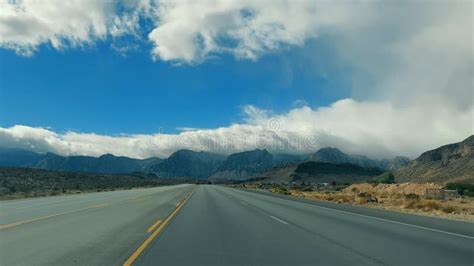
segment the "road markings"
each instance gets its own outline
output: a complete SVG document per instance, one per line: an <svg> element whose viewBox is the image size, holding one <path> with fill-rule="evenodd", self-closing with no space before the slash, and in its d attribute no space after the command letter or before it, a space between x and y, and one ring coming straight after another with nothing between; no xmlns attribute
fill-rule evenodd
<svg viewBox="0 0 474 266"><path fill-rule="evenodd" d="M407 223L395 221L387 219L371 216L348 211L340 210L321 206L305 202L284 198L278 197L270 194L270 195L260 193L256 192L240 190L240 191L244 192L257 194L261 196L275 198L282 200L287 200L304 204L318 208L332 211L342 213L348 214L361 217L377 220L395 224L402 225L419 229L440 233L455 236L473 240L474 237L466 235L454 233L448 231L440 230L422 226L415 225Z"/></svg>
<svg viewBox="0 0 474 266"><path fill-rule="evenodd" d="M95 205L88 207L83 208L54 214L40 217L22 221L12 223L8 224L0 225L0 230L15 227L19 225L20 225L32 222L49 218L52 218L58 216L77 212L95 208L101 208L110 206L114 204L117 204L129 201L136 201L145 200L153 196L154 195L150 195L146 194L148 195L143 195L135 197L107 203Z"/></svg>
<svg viewBox="0 0 474 266"><path fill-rule="evenodd" d="M148 233L152 231L160 224L162 220L158 219L154 224L150 226L147 230Z"/></svg>
<svg viewBox="0 0 474 266"><path fill-rule="evenodd" d="M249 204L243 201L240 202L244 205L245 205L249 206L247 205Z"/></svg>
<svg viewBox="0 0 474 266"><path fill-rule="evenodd" d="M288 223L274 216L270 215L270 217L281 223L286 224L284 225L288 225Z"/></svg>
<svg viewBox="0 0 474 266"><path fill-rule="evenodd" d="M106 204L101 204L88 207L69 211L59 213L40 217L22 221L12 223L8 224L0 225L0 230L15 227L19 225L20 225L36 221L54 217L58 216L77 212L95 208L101 208L109 206L109 203L104 203Z"/></svg>
<svg viewBox="0 0 474 266"><path fill-rule="evenodd" d="M61 196L57 196L58 201L62 196L64 198L57 202L45 202L27 205L25 206L15 207L15 211L32 208L36 208L40 207L51 206L57 205L66 204L77 201L77 198L71 198L78 195L63 195ZM83 203L88 203L92 201L107 199L106 197L97 197L99 198L90 199L84 202L83 200ZM30 201L35 199L28 199Z"/></svg>
<svg viewBox="0 0 474 266"><path fill-rule="evenodd" d="M193 190L180 204L175 209L159 226L139 247L124 263L123 266L128 266L132 265L135 261L145 249L151 242L163 229L185 204L187 202L194 192Z"/></svg>
<svg viewBox="0 0 474 266"><path fill-rule="evenodd" d="M474 239L474 237L469 236L450 232L421 226L406 223L402 222L395 221L377 217L361 214L356 213L347 211L339 210L321 206L309 204L310 205L318 208L330 210L336 212L344 213L362 217L391 223L401 225L407 226L415 228L434 232L446 234L469 239Z"/></svg>
<svg viewBox="0 0 474 266"><path fill-rule="evenodd" d="M297 202L309 205L318 208L332 211L362 217L377 220L395 224L402 225L419 229L435 232L450 235L464 238L469 239L474 239L474 237L466 235L454 233L442 230L435 229L427 227L410 224L391 220L372 216L361 214L356 213L348 211L340 210L327 207L325 207L304 202L297 201L293 201L293 202ZM273 197L272 195L264 195L262 196ZM284 200L286 200L283 198L278 198Z"/></svg>

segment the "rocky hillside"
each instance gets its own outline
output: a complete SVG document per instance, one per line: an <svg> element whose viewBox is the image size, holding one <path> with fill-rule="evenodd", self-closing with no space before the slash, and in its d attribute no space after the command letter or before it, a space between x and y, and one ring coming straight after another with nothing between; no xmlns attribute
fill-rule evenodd
<svg viewBox="0 0 474 266"><path fill-rule="evenodd" d="M314 153L309 156L309 161L323 162L330 163L347 163L357 165L362 167L366 167L377 168L384 170L393 170L400 167L404 166L409 163L410 160L408 158L399 156L392 159L385 159L379 160L371 159L366 156L362 155L357 155L347 154L343 152L336 148L331 147L327 147L321 149Z"/></svg>
<svg viewBox="0 0 474 266"><path fill-rule="evenodd" d="M266 150L255 149L257 150L248 151L237 153L232 154L221 164L216 173L215 173L208 179L213 180L243 180L254 177L255 175L260 174L272 168L273 164L273 156Z"/></svg>
<svg viewBox="0 0 474 266"><path fill-rule="evenodd" d="M179 177L203 179L207 178L217 171L218 168L226 158L225 156L206 152L197 152L183 149L176 152L162 162L151 167L150 171L156 173L159 177L168 178L174 178Z"/></svg>
<svg viewBox="0 0 474 266"><path fill-rule="evenodd" d="M276 167L262 175L263 179L261 182L266 183L304 182L307 183L327 183L331 182L342 183L364 182L383 173L383 171L377 168L369 168L347 163L330 163L309 161L308 162L280 167Z"/></svg>
<svg viewBox="0 0 474 266"><path fill-rule="evenodd" d="M397 182L434 182L438 183L461 182L470 183L474 184L474 134L466 139L464 141L443 146L436 149L425 152L416 159L412 161L406 166L394 171L394 174Z"/></svg>

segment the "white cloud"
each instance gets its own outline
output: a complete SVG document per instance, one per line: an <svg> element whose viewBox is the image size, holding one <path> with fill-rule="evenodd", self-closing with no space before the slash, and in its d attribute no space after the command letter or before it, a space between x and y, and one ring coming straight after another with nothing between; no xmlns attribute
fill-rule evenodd
<svg viewBox="0 0 474 266"><path fill-rule="evenodd" d="M0 146L23 148L40 152L51 151L66 155L76 154L97 156L106 153L141 158L152 156L164 157L181 148L226 153L261 148L265 148L276 153L300 153L313 152L322 147L335 146L351 153L358 153L376 157L391 157L397 155L407 155L413 157L426 150L452 142L460 141L473 133L473 108L463 111L457 111L435 106L428 109L417 107L396 108L388 102L358 102L347 98L337 102L330 106L314 110L308 107L297 108L280 115L267 115L266 112L253 107L245 107L253 110L245 120L249 122L215 129L185 131L178 134L131 135L110 136L73 132L57 133L49 129L24 126L16 126L9 128L0 128Z"/></svg>
<svg viewBox="0 0 474 266"><path fill-rule="evenodd" d="M160 8L154 13L157 20L156 27L148 36L154 45L152 56L165 61L177 61L183 63L198 63L211 56L228 53L239 59L257 60L261 55L293 46L303 46L308 39L320 39L330 43L335 52L332 60L354 71L346 74L353 82L353 95L360 99L376 101L390 100L393 104L402 106L419 105L448 105L452 108L467 109L473 106L474 61L473 44L473 2L460 0L448 1L304 1L240 1L236 0L222 1L166 1L158 1ZM318 52L306 49L307 57L314 61L321 61ZM322 71L319 67L313 71Z"/></svg>
<svg viewBox="0 0 474 266"><path fill-rule="evenodd" d="M326 26L343 24L350 20L352 4L329 3L324 1L290 1L286 0L266 1L240 1L236 0L218 1L214 0L198 1L165 1L158 1L159 8L155 14L158 19L157 26L149 35L149 39L155 44L152 55L166 61L172 60L190 63L203 61L209 54L230 53L239 58L256 59L262 54L270 52L289 45L303 45L306 39L316 37Z"/></svg>
<svg viewBox="0 0 474 266"><path fill-rule="evenodd" d="M450 108L471 108L473 104L474 61L473 44L473 1L454 1L424 1L374 2L366 6L366 13L355 10L355 14L365 16L352 20L353 26L332 30L327 34L337 51L337 60L352 66L357 73L353 74L355 94L366 95L365 99L380 100L390 99L392 103L399 105L451 105ZM358 78L356 74L362 74Z"/></svg>
<svg viewBox="0 0 474 266"><path fill-rule="evenodd" d="M59 50L69 46L75 47L93 43L98 39L105 38L107 33L108 15L113 9L109 1L71 0L72 1L54 0L46 1L36 0L26 0L18 1L0 0L0 47L10 48L21 54L28 55L32 55L39 45L47 43Z"/></svg>
<svg viewBox="0 0 474 266"><path fill-rule="evenodd" d="M124 2L122 11L118 12L116 1L78 1L52 0L47 2L30 0L16 1L0 0L0 47L13 49L19 53L30 55L42 44L49 44L58 49L92 44L99 39L111 38L114 49L125 52L135 47L133 43L122 46L113 43L129 33L137 40L142 36L139 22L142 17L154 22L153 30L144 33L153 45L152 56L157 59L182 63L197 64L215 55L230 54L239 59L257 60L262 55L295 46L301 47L309 40L325 39L336 52L330 59L355 71L347 74L353 81L353 94L364 101L344 100L316 110L301 106L281 115L246 105L244 123L222 128L201 130L192 129L173 135L168 134L117 136L105 136L72 132L56 133L49 129L20 126L0 129L0 146L22 147L40 151L50 150L63 154L82 154L99 155L107 152L141 158L153 155L166 156L180 148L226 152L250 149L269 143L274 151L312 151L321 146L338 146L348 151L377 156L390 156L400 154L414 156L427 149L459 140L473 133L473 96L474 70L472 1L296 1L286 0L264 1L209 0L201 1L175 1L147 0ZM321 60L315 51L308 50L307 57L315 61Z"/></svg>

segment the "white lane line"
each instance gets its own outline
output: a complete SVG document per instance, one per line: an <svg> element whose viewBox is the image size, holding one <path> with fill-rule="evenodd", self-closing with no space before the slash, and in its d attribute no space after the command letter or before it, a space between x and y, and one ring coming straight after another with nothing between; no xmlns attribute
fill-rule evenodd
<svg viewBox="0 0 474 266"><path fill-rule="evenodd" d="M377 217L360 214L341 210L334 209L316 205L308 204L318 208L329 210L342 213L349 214L362 217L391 223L401 225L407 226L419 229L441 233L460 237L470 239L474 239L474 237L469 236L450 232L421 226L406 223L402 222L395 221Z"/></svg>
<svg viewBox="0 0 474 266"><path fill-rule="evenodd" d="M281 223L284 223L282 224L288 225L288 223L278 218L271 215L270 216L270 217Z"/></svg>
<svg viewBox="0 0 474 266"><path fill-rule="evenodd" d="M241 201L241 204L246 205L247 205L249 204L243 201Z"/></svg>
<svg viewBox="0 0 474 266"><path fill-rule="evenodd" d="M358 216L372 219L391 223L395 224L402 225L425 230L440 233L456 236L473 240L474 238L474 237L469 236L450 232L431 228L420 226L415 225L402 222L395 221L382 218L375 217L356 213L352 212L335 209L330 208L311 204L302 202L300 202L317 208L329 210L336 212L354 215L354 216Z"/></svg>
<svg viewBox="0 0 474 266"><path fill-rule="evenodd" d="M282 200L288 200L294 202L301 203L318 208L332 211L342 213L348 214L361 217L377 220L391 223L415 228L434 232L446 234L450 235L464 238L474 240L474 237L469 236L450 232L421 226L390 220L367 215L360 214L352 212L335 209L321 206L308 203L299 201L294 201L290 199L286 199L277 197L274 197L270 195L266 195L255 193L258 195L266 197L275 198ZM279 218L277 218L272 216L272 218L277 219ZM251 192L246 192L249 193L253 193Z"/></svg>

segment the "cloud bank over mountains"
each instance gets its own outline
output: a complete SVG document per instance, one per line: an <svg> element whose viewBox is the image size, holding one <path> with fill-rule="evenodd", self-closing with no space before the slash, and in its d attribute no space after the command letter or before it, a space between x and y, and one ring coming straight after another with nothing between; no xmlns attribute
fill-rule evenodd
<svg viewBox="0 0 474 266"><path fill-rule="evenodd" d="M69 154L99 155L106 153L142 158L155 155L166 156L177 149L186 148L227 153L261 147L276 152L309 152L323 146L336 146L349 152L388 157L395 155L415 156L425 150L462 139L473 133L474 100L473 96L474 70L472 1L296 1L286 0L264 1L174 1L148 0L125 2L79 0L75 1L52 0L47 2L31 0L16 1L0 0L0 47L13 50L20 55L33 56L42 45L49 45L58 50L83 48L108 39L115 48L115 41L128 35L132 42L152 43L151 58L183 65L196 65L228 53L238 60L257 60L263 55L303 46L310 40L323 39L331 43L335 51L334 60L352 67L353 92L360 100L345 99L321 108L299 107L279 115L250 106L246 107L247 116L242 123L214 129L198 130L189 129L178 134L132 135L107 136L75 132L57 133L50 129L21 126L0 129L0 145ZM321 60L309 51L307 56L315 60ZM128 47L118 47L118 51L126 51Z"/></svg>
<svg viewBox="0 0 474 266"><path fill-rule="evenodd" d="M357 102L349 98L337 102L330 106L314 110L308 107L297 108L280 115L270 115L266 112L250 106L246 107L247 115L244 123L213 129L183 131L178 134L130 135L109 136L74 132L57 133L47 128L36 128L25 126L16 126L9 128L0 128L0 146L29 149L39 152L50 151L65 155L92 155L96 156L108 153L138 158L154 156L165 157L177 150L183 148L215 152L228 154L232 152L263 148L275 153L302 153L313 152L322 147L331 146L339 147L348 152L368 155L374 157L390 157L398 155L418 156L420 152L448 143L459 141L472 134L472 108L467 112L448 110L434 106L429 114L426 109L414 107L396 109L389 103Z"/></svg>

